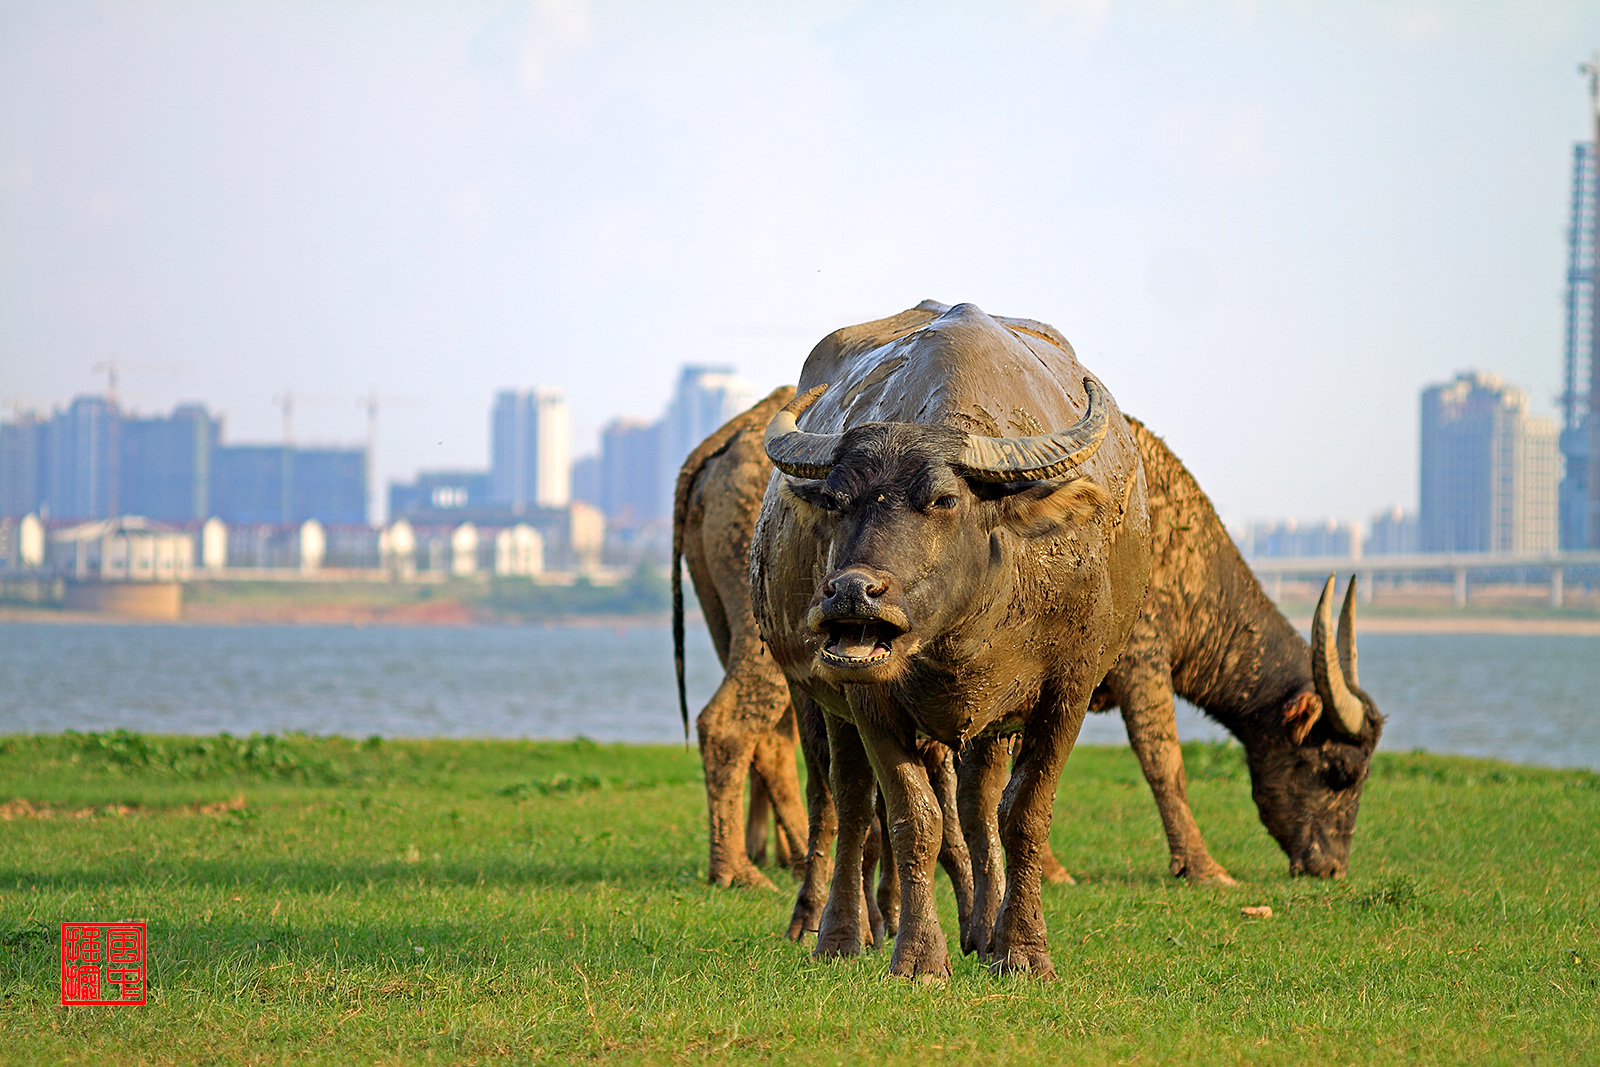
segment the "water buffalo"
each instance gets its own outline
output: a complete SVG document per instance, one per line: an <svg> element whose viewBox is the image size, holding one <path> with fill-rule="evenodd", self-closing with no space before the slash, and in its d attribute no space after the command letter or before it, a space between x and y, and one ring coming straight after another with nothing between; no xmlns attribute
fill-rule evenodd
<svg viewBox="0 0 1600 1067"><path fill-rule="evenodd" d="M689 724L684 672L684 615L680 559L686 561L718 656L726 671L722 682L696 720L706 784L710 832L709 880L715 885L772 886L751 860L741 809L746 777L751 771L753 808L758 795L772 807L779 827L777 857L780 863L804 863L808 826L795 769L796 721L785 679L760 640L749 603L749 546L770 468L759 437L773 414L793 397L793 387L784 386L719 429L692 451L682 466L675 484L672 581L673 625L678 695L686 733ZM759 837L765 842L765 819Z"/></svg>
<svg viewBox="0 0 1600 1067"><path fill-rule="evenodd" d="M1198 484L1164 442L1136 420L1128 419L1143 459L1148 494L1151 538L1151 578L1148 599L1120 659L1094 695L1096 710L1120 705L1131 744L1154 795L1167 835L1173 873L1197 881L1234 882L1208 853L1186 798L1186 779L1175 727L1173 693L1194 703L1243 742L1260 819L1289 858L1292 872L1332 877L1344 874L1361 794L1384 720L1357 681L1353 579L1347 590L1336 643L1331 629L1331 577L1314 617L1312 645L1308 646L1265 594Z"/></svg>
<svg viewBox="0 0 1600 1067"><path fill-rule="evenodd" d="M839 823L836 865L815 952L823 957L861 951L863 908L856 877L872 818L874 779L883 791L900 884L900 923L890 973L907 977L947 975L951 964L930 889L945 820L916 745L921 734L962 752L957 788L975 876L972 945L999 969L1053 976L1040 897L1041 864L1057 782L1096 687L1116 662L1143 604L1149 572L1149 532L1142 467L1132 434L1106 390L1081 367L1067 342L1051 328L1028 320L992 318L970 304L947 307L929 302L898 316L834 332L812 351L801 374L800 397L775 415L764 437L767 454L779 471L768 487L751 549L751 601L764 640L787 679L826 711L831 786ZM1008 783L1005 772L1011 733L1021 734Z"/></svg>
<svg viewBox="0 0 1600 1067"><path fill-rule="evenodd" d="M1187 801L1184 767L1176 733L1173 693L1198 705L1243 743L1261 819L1289 857L1292 872L1328 876L1344 873L1363 784L1383 723L1370 698L1359 686L1354 665L1324 672L1324 692L1313 669L1312 650L1271 603L1235 547L1202 489L1165 443L1138 420L1128 417L1146 472L1152 540L1151 580L1144 609L1119 663L1097 690L1090 710L1121 710L1130 741L1149 782L1166 830L1173 874L1200 883L1234 884L1227 871L1210 856ZM831 858L834 812L826 784L826 740L820 715L807 729L808 708L802 703L801 730L808 760L809 855L788 933L795 939L817 929ZM748 503L758 495L773 469L763 456L759 462L714 468L715 479L702 474L699 491L725 493ZM1349 703L1332 692L1339 679L1362 706L1353 733L1338 716L1322 720L1323 709ZM1347 588L1338 641L1354 653L1354 603ZM896 921L887 876L875 896L891 933ZM1042 857L1048 881L1067 879L1048 851ZM1332 631L1330 620L1317 625L1324 663ZM755 524L759 500L737 516L746 531ZM751 821L764 839L766 824L752 802ZM776 672L775 664L763 657L764 668ZM947 861L958 888L963 884Z"/></svg>
<svg viewBox="0 0 1600 1067"><path fill-rule="evenodd" d="M821 889L830 871L834 812L827 790L828 760L820 715L802 692L797 699L813 726L806 752L808 771L808 809L801 808L795 761L797 722L784 677L760 641L749 601L749 545L772 466L762 449L761 434L776 411L794 397L794 388L786 385L717 430L691 452L678 473L674 505L672 599L674 652L680 710L687 733L688 713L684 665L684 606L680 560L685 560L725 677L696 721L706 783L709 814L709 882L723 886L772 886L757 868L766 840L769 807L778 821L776 857L780 864L793 864L802 881L800 913L814 916L821 911ZM970 864L956 815L954 769L949 749L924 741L924 762L950 816L940 859L955 885L959 915L965 923L972 897ZM885 931L882 890L867 900L874 941L881 944ZM862 867L868 880L878 860L877 824ZM748 773L750 813L742 824L738 812Z"/></svg>

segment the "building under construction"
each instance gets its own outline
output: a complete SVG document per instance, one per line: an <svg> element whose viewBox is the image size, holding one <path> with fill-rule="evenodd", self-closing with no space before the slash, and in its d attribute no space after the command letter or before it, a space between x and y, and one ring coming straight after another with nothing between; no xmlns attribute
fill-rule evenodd
<svg viewBox="0 0 1600 1067"><path fill-rule="evenodd" d="M1600 158L1600 56L1596 61L1581 67L1589 81L1593 140L1578 142L1574 147L1565 300L1566 321L1560 447L1565 460L1565 472L1560 488L1560 546L1566 550L1600 549Z"/></svg>

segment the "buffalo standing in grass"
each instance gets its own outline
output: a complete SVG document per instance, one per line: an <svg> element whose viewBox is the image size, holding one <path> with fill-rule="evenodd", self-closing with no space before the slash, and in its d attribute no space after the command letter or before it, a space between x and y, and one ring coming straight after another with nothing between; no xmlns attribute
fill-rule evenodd
<svg viewBox="0 0 1600 1067"><path fill-rule="evenodd" d="M714 885L772 886L754 864L755 840L747 841L741 805L747 773L752 780L752 821L759 821L762 845L767 834L761 805L771 804L779 829L776 852L779 863L803 863L808 829L795 771L796 721L785 679L760 640L749 602L749 546L771 465L761 448L760 434L777 410L793 398L793 387L784 386L716 431L687 457L677 478L674 507L672 586L675 661L680 707L688 728L684 670L683 598L680 559L686 561L725 677L696 721L706 783L710 833L709 879Z"/></svg>
<svg viewBox="0 0 1600 1067"><path fill-rule="evenodd" d="M1040 897L1042 866L1057 782L1096 687L1116 662L1144 602L1149 566L1149 534L1141 464L1131 432L1102 385L1087 375L1060 334L1038 322L993 319L972 305L926 304L895 317L835 332L813 349L800 378L802 397L772 419L765 449L779 471L768 489L751 550L751 603L771 654L788 679L827 712L831 786L839 823L837 862L818 933L818 956L860 952L864 911L857 871L873 816L873 779L883 790L900 885L900 921L890 972L907 977L948 975L950 959L932 902L932 869L944 835L944 815L917 749L921 734L962 752L958 789L975 877L970 944L999 968L1053 976ZM1020 733L1009 783L1006 779L1007 734Z"/></svg>
<svg viewBox="0 0 1600 1067"><path fill-rule="evenodd" d="M1291 860L1291 871L1329 877L1345 871L1360 795L1383 722L1357 679L1352 598L1348 589L1337 641L1332 641L1331 605L1319 605L1314 644L1325 670L1313 669L1313 652L1265 596L1194 478L1161 440L1136 420L1129 419L1148 478L1153 551L1150 589L1140 620L1115 669L1098 689L1091 708L1105 711L1120 704L1128 735L1149 782L1168 835L1172 872L1193 881L1232 884L1226 870L1211 858L1190 809L1173 708L1174 693L1201 706L1243 743L1260 816ZM807 863L789 932L795 939L817 928L831 862L834 812L827 788L826 740L820 715L801 717L809 771L808 794L811 838ZM695 493L740 501L730 520L747 544L759 510L759 494L773 470L763 455L738 464L695 463ZM742 555L725 553L710 562L722 569L714 587L736 589L748 569ZM768 656L731 670L765 670L776 686L782 676ZM946 866L955 881L963 912L971 905L952 855ZM894 919L887 878L873 903L884 905L891 933ZM732 449L721 430L696 455ZM752 801L753 839L765 837L765 822ZM707 618L739 626L735 615L707 607ZM794 779L792 762L762 772ZM1065 877L1046 852L1046 876ZM759 417L735 420L746 436ZM707 783L717 775L707 748ZM1325 716L1325 709L1342 707L1349 716ZM755 628L745 602L743 626ZM712 851L717 855L717 821L713 821Z"/></svg>
<svg viewBox="0 0 1600 1067"><path fill-rule="evenodd" d="M1309 647L1265 594L1194 478L1162 441L1136 420L1128 419L1143 459L1148 492L1152 550L1150 594L1120 660L1095 693L1095 708L1121 707L1131 745L1154 795L1167 835L1173 874L1203 882L1234 883L1223 867L1210 857L1187 802L1185 775L1175 727L1174 692L1198 706L1243 742L1260 819L1289 858L1292 872L1334 877L1345 873L1360 798L1384 719L1358 683L1354 623L1354 580L1347 589L1336 642L1331 623L1331 577L1319 603Z"/></svg>
<svg viewBox="0 0 1600 1067"><path fill-rule="evenodd" d="M749 600L749 545L772 467L762 448L761 435L774 413L794 396L794 388L785 385L708 436L683 463L676 482L673 535L672 602L676 674L680 708L687 732L688 716L684 663L684 607L680 559L686 562L712 641L725 671L724 679L696 720L709 808L709 879L712 884L772 887L757 867L767 839L766 810L774 813L778 826L776 857L780 864L792 864L805 883L820 887L830 870L834 811L826 786L828 768L825 737L807 746L809 809L820 820L809 834L807 809L800 804L795 762L796 718L784 677L759 639ZM955 883L961 920L965 922L972 896L970 865L955 814L955 781L950 750L933 742L923 742L926 766L950 815L940 859ZM867 879L878 861L880 837L875 823L862 869ZM869 898L869 917L876 944L885 936L878 898ZM820 715L802 693L798 698L817 734L821 731ZM740 807L747 775L751 786L749 823L740 822ZM822 895L814 890L816 906L807 913L820 913Z"/></svg>

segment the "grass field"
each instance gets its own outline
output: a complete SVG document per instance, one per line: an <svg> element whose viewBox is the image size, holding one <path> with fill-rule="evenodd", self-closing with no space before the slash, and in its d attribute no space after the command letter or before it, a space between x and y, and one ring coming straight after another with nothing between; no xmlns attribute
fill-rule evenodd
<svg viewBox="0 0 1600 1067"><path fill-rule="evenodd" d="M680 748L612 747L589 743L369 742L306 738L194 739L67 735L0 739L0 1059L13 1063L634 1062L763 1061L788 1062L1597 1062L1600 1051L1600 776L1420 755L1380 754L1364 802L1350 879L1336 884L1288 879L1285 860L1258 825L1237 749L1187 747L1195 806L1214 852L1244 884L1240 890L1191 889L1166 877L1160 826L1134 760L1123 750L1081 749L1071 758L1051 843L1080 883L1044 891L1058 982L996 977L966 958L945 986L914 986L887 978L885 953L824 965L782 938L792 880L775 871L783 892L713 890L704 885L704 811L697 756ZM152 961L146 1008L59 1007L59 922L147 919ZM954 907L946 886L941 914L954 941ZM1240 908L1270 904L1273 919L1246 919Z"/></svg>

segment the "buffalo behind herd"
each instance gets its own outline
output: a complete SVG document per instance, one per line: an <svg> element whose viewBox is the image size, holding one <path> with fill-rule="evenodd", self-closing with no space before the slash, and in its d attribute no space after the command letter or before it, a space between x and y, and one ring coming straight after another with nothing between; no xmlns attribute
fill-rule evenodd
<svg viewBox="0 0 1600 1067"><path fill-rule="evenodd" d="M689 572L726 677L696 720L709 806L711 881L718 885L771 885L760 870L769 810L777 825L777 856L801 881L788 932L795 940L815 931L818 958L852 955L894 936L891 974L939 979L952 971L932 892L936 862L954 883L962 948L999 970L1053 977L1041 900L1041 882L1070 880L1047 843L1057 782L1087 713L1118 708L1162 818L1174 874L1198 883L1234 884L1209 852L1188 804L1173 695L1195 703L1243 744L1259 816L1297 873L1336 878L1344 873L1363 786L1384 719L1358 683L1352 580L1335 631L1328 578L1306 643L1266 596L1197 483L1159 437L1127 415L1050 325L926 301L905 313L832 332L807 357L796 388L782 388L711 435L683 463L675 493L672 582L675 653L684 723L682 560ZM809 770L803 802L795 764L798 745Z"/></svg>

